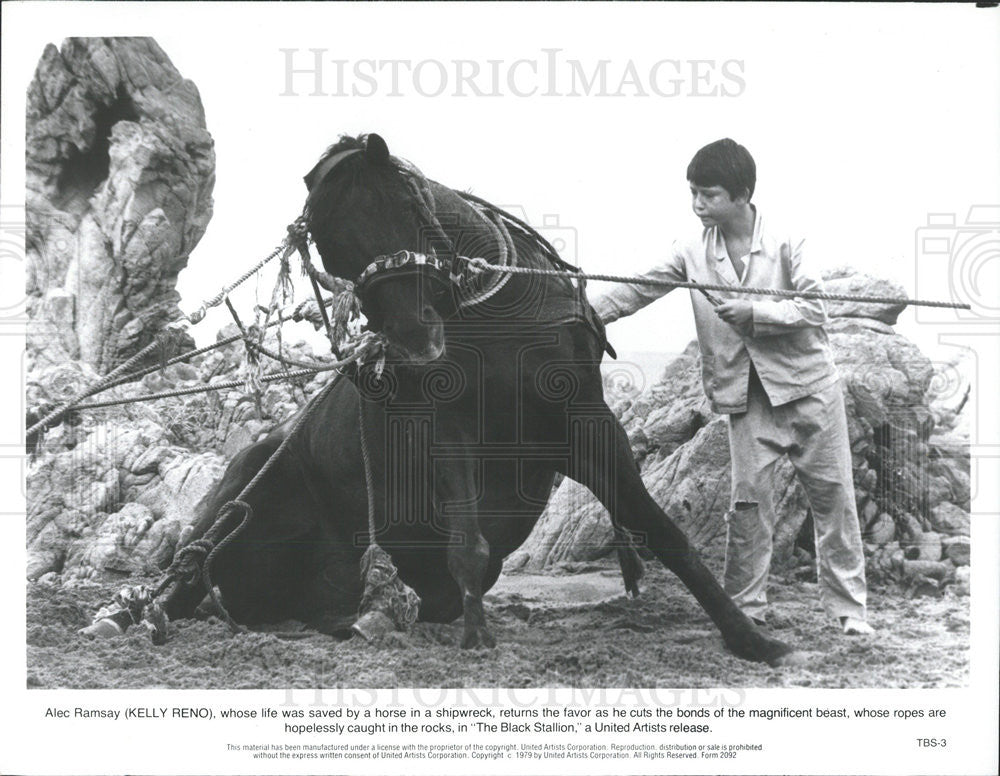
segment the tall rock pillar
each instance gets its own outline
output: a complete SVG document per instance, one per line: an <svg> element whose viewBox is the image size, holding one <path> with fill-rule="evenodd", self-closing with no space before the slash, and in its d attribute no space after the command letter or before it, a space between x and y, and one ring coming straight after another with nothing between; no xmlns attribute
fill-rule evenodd
<svg viewBox="0 0 1000 776"><path fill-rule="evenodd" d="M153 38L68 38L59 49L50 44L44 51L28 93L26 174L27 260L26 287L30 319L28 350L31 367L40 368L74 358L104 374L150 342L165 324L180 317L176 280L211 219L215 156L198 91L192 82L183 78Z"/></svg>

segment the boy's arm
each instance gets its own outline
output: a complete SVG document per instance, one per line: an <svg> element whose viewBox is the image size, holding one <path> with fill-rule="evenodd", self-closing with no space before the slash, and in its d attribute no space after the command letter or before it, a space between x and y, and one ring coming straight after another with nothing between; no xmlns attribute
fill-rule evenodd
<svg viewBox="0 0 1000 776"><path fill-rule="evenodd" d="M591 300L591 304L603 323L607 324L634 313L673 290L671 286L663 286L617 283L609 291ZM675 242L667 260L646 272L642 273L642 277L658 281L670 281L685 282L687 278L684 260Z"/></svg>
<svg viewBox="0 0 1000 776"><path fill-rule="evenodd" d="M814 327L823 326L828 320L823 300L796 298L777 301L763 300L752 302L752 337L762 337L779 335L795 328ZM823 290L821 281L803 268L803 240L799 240L793 248L783 244L781 258L789 268L789 275L793 290L814 292Z"/></svg>

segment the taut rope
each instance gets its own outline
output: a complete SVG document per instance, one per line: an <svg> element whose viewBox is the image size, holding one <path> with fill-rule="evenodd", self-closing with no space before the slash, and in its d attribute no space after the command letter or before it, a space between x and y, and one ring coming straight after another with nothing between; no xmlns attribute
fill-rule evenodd
<svg viewBox="0 0 1000 776"><path fill-rule="evenodd" d="M504 272L512 274L554 276L560 276L590 280L674 288L685 288L702 291L719 291L837 301L853 301L867 303L898 304L909 306L919 306L970 310L971 306L967 303L947 302L906 298L827 293L819 291L806 291L700 283L692 281L671 281L657 280L635 275L622 275L576 272L571 273L563 270L552 270L510 266L502 267L490 264L483 259L463 257L473 272Z"/></svg>
<svg viewBox="0 0 1000 776"><path fill-rule="evenodd" d="M85 403L74 405L71 409L94 409L201 393L241 387L245 385L245 380L229 380L209 385L196 386L112 400ZM328 363L315 362L298 371L272 373L262 376L261 382L266 383L284 379L293 379L313 375L320 372L337 370L350 364L367 355L369 351L374 349L373 345L366 345L361 348L364 352L357 352L348 358ZM294 364L305 364L305 362L279 357L283 362ZM278 359L277 353L272 356L272 351L261 348L265 355ZM380 342L378 339L370 342Z"/></svg>

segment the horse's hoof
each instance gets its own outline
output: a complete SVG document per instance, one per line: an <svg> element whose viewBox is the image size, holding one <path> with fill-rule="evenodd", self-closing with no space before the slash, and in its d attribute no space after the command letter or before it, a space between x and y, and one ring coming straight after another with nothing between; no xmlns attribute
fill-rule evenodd
<svg viewBox="0 0 1000 776"><path fill-rule="evenodd" d="M395 629L392 620L383 612L377 610L373 610L366 613L355 622L351 629L355 633L362 637L365 641L370 643L379 637Z"/></svg>
<svg viewBox="0 0 1000 776"><path fill-rule="evenodd" d="M105 618L97 621L79 630L78 634L91 638L109 638L122 635L125 631L113 620Z"/></svg>
<svg viewBox="0 0 1000 776"><path fill-rule="evenodd" d="M461 644L461 649L487 648L491 649L496 647L496 641L492 634L485 628L469 629L464 634Z"/></svg>
<svg viewBox="0 0 1000 776"><path fill-rule="evenodd" d="M805 652L797 650L793 650L768 662L771 666L777 668L801 666L806 664L810 660L810 655Z"/></svg>
<svg viewBox="0 0 1000 776"><path fill-rule="evenodd" d="M154 602L147 606L144 612L143 622L150 634L152 643L157 646L161 646L167 642L168 618L160 605Z"/></svg>

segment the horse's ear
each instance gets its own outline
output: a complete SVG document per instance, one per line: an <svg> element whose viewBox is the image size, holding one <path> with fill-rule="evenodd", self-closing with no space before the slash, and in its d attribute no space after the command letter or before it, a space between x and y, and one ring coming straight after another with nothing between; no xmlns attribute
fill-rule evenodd
<svg viewBox="0 0 1000 776"><path fill-rule="evenodd" d="M374 133L370 133L366 139L365 150L368 160L374 164L378 165L387 164L390 154L386 143L382 137Z"/></svg>

